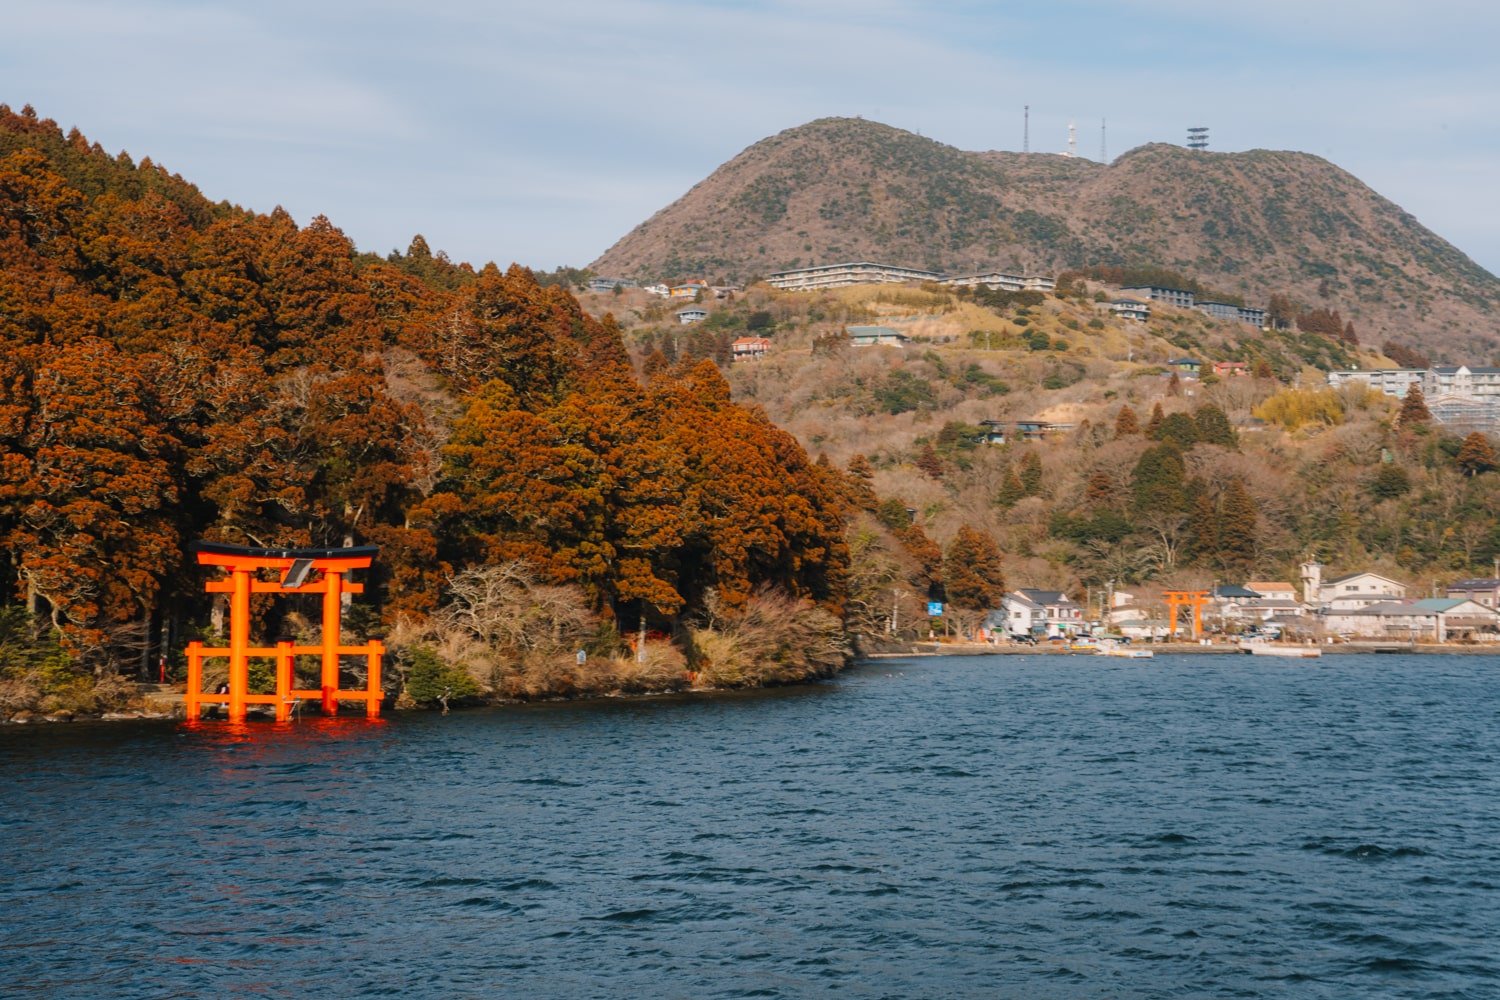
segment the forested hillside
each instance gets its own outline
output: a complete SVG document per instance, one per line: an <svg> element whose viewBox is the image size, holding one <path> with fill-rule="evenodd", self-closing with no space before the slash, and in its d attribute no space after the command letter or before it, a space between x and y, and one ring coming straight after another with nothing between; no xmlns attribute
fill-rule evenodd
<svg viewBox="0 0 1500 1000"><path fill-rule="evenodd" d="M649 368L687 352L722 355L736 398L762 406L776 422L864 485L851 533L852 570L848 605L854 627L878 633L891 617L925 626L924 601L946 595L953 610L944 625L977 621L995 588L961 593L979 538L999 550L998 577L1005 585L1061 589L1080 599L1113 586L1137 592L1147 606L1161 589L1210 587L1215 581L1297 580L1299 562L1316 557L1337 573L1372 568L1408 583L1422 597L1443 581L1489 573L1500 550L1500 498L1493 438L1443 426L1375 392L1327 389L1323 372L1330 367L1389 367L1393 361L1361 343L1352 325L1313 311L1296 317L1292 329L1266 331L1158 304L1148 324L1120 319L1109 310L1109 288L1097 279L1066 275L1058 294L955 291L943 286L871 286L788 294L758 284L732 300L707 302L708 320L686 328L675 323L672 306L638 292L585 298L586 307L614 310L633 350ZM849 347L846 329L859 324L880 324L910 337L905 347ZM768 338L770 354L729 364L729 343L744 335ZM1017 434L1021 420L1051 424L1044 439L1028 440ZM1202 365L1202 378L1189 378L1172 360ZM1216 360L1238 374L1213 375Z"/></svg>
<svg viewBox="0 0 1500 1000"><path fill-rule="evenodd" d="M24 668L22 608L56 627L64 660L97 673L154 661L206 625L210 609L186 547L195 538L261 546L380 545L378 564L355 629L418 635L434 620L476 642L514 653L592 642L606 656L616 651L615 622L670 633L709 612L730 617L771 587L793 606L841 611L845 584L842 476L811 464L799 445L756 410L737 406L712 362L685 360L643 383L632 369L614 324L588 316L565 288L543 286L525 269L455 265L416 237L406 255L364 256L324 217L300 226L281 210L263 216L207 199L151 162L112 155L30 112L0 107L0 601L0 668ZM550 613L502 638L479 611L505 586ZM257 607L262 632L305 627L269 601ZM490 661L494 687L504 687L500 660Z"/></svg>

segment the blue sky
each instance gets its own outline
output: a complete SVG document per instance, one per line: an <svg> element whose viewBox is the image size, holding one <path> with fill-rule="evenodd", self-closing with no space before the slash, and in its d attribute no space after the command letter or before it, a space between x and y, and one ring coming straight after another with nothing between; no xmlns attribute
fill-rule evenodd
<svg viewBox="0 0 1500 1000"><path fill-rule="evenodd" d="M365 251L403 250L417 231L458 260L581 265L754 141L818 117L859 114L965 149L1021 149L1023 105L1031 105L1031 150L1063 150L1068 120L1078 121L1080 155L1098 157L1100 119L1107 119L1110 156L1148 141L1181 141L1188 125L1208 125L1216 150L1297 149L1327 157L1403 207L1492 272L1500 272L1500 63L1500 5L1474 0L1229 0L1068 0L1035 4L892 0L553 0L549 2L278 0L10 0L0 45L0 103L25 104L113 150L151 158L198 185L206 195L265 212L280 204L300 222L325 213Z"/></svg>

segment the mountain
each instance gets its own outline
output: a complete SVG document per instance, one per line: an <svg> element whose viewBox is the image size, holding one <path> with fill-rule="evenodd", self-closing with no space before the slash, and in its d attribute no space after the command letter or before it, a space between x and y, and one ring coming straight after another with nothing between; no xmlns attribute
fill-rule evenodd
<svg viewBox="0 0 1500 1000"><path fill-rule="evenodd" d="M1217 290L1263 304L1275 293L1287 294L1306 307L1338 309L1369 343L1392 338L1454 360L1489 361L1500 349L1500 280L1346 171L1314 155L1286 151L1198 152L1162 143L1136 148L1109 164L1042 153L968 152L895 128L860 119L828 118L793 128L754 144L621 239L590 266L603 274L650 278L707 274L741 281L799 265L868 259L953 273L992 266L1052 272L1100 265L1171 268Z"/></svg>

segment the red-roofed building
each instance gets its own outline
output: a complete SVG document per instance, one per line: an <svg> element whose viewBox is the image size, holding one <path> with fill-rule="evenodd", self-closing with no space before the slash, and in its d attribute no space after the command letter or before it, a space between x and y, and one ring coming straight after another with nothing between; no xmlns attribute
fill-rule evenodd
<svg viewBox="0 0 1500 1000"><path fill-rule="evenodd" d="M760 337L741 337L732 342L732 359L736 361L761 358L770 352L771 343L769 339Z"/></svg>

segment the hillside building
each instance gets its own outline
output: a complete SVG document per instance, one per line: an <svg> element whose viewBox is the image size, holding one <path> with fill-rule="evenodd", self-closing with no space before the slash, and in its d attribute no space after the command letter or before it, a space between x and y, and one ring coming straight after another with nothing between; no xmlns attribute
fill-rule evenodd
<svg viewBox="0 0 1500 1000"><path fill-rule="evenodd" d="M1260 308L1243 306L1231 303L1202 301L1193 306L1196 310L1216 319L1242 323L1260 328L1265 326L1266 311Z"/></svg>
<svg viewBox="0 0 1500 1000"><path fill-rule="evenodd" d="M680 324L687 325L700 322L707 318L708 312L702 308L696 307L690 307L677 311L676 316Z"/></svg>
<svg viewBox="0 0 1500 1000"><path fill-rule="evenodd" d="M1133 299L1123 298L1115 300L1110 303L1110 310L1119 318L1143 323L1149 321L1151 314L1150 302Z"/></svg>
<svg viewBox="0 0 1500 1000"><path fill-rule="evenodd" d="M884 346L904 347L910 340L908 336L890 327L878 326L848 326L847 330L850 340L850 345L855 347Z"/></svg>
<svg viewBox="0 0 1500 1000"><path fill-rule="evenodd" d="M731 343L732 361L753 360L763 357L771 351L771 340L761 337L740 337Z"/></svg>
<svg viewBox="0 0 1500 1000"><path fill-rule="evenodd" d="M940 279L942 284L957 287L974 287L983 286L990 290L997 290L1011 292L1029 291L1050 292L1055 291L1056 285L1055 277L1036 275L1028 276L998 271L988 271Z"/></svg>
<svg viewBox="0 0 1500 1000"><path fill-rule="evenodd" d="M1186 309L1194 308L1196 298L1194 292L1158 286L1129 286L1121 289L1127 295L1143 297L1153 302L1158 302Z"/></svg>
<svg viewBox="0 0 1500 1000"><path fill-rule="evenodd" d="M773 273L765 279L775 288L791 291L801 291L869 284L916 282L941 280L943 276L935 272L871 262L850 262L838 264L812 266Z"/></svg>
<svg viewBox="0 0 1500 1000"><path fill-rule="evenodd" d="M1428 409L1434 420L1458 433L1477 431L1492 433L1500 431L1500 367L1462 366L1436 366L1426 369L1408 369L1335 370L1328 373L1326 382L1335 388L1359 382L1396 399L1404 399L1413 383L1419 385Z"/></svg>

